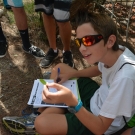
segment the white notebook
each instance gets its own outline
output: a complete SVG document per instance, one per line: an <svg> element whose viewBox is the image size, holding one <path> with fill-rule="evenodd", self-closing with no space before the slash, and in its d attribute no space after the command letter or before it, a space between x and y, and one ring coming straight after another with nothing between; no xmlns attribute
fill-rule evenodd
<svg viewBox="0 0 135 135"><path fill-rule="evenodd" d="M59 104L53 104L45 103L42 99L42 95L43 87L46 83L47 82L49 83L54 82L53 80L49 79L37 79L36 81L35 79L33 86L30 97L28 103L28 105L33 105L34 108L45 107L60 107L67 108L68 106L63 103ZM71 90L74 95L75 95L78 100L80 99L80 96L78 88L77 80L75 79L71 80L68 80L62 84L64 86ZM52 92L57 92L57 90L53 88L49 88L49 91Z"/></svg>

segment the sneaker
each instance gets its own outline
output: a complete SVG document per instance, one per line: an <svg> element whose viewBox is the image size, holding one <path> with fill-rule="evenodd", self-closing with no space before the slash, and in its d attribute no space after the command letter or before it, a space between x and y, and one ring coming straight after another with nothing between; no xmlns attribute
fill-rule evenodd
<svg viewBox="0 0 135 135"><path fill-rule="evenodd" d="M33 108L33 106L31 105L27 105L26 108L25 107L22 111L22 116L26 116L32 114L32 113L37 114L37 112L38 108Z"/></svg>
<svg viewBox="0 0 135 135"><path fill-rule="evenodd" d="M50 79L51 73L51 71L48 71L43 74L43 79Z"/></svg>
<svg viewBox="0 0 135 135"><path fill-rule="evenodd" d="M40 66L44 68L49 67L53 62L57 57L58 59L58 52L59 54L58 49L56 54L52 48L50 48L46 55L40 62Z"/></svg>
<svg viewBox="0 0 135 135"><path fill-rule="evenodd" d="M9 131L14 134L18 134L18 135L22 134L31 135L37 135L37 134L34 127L34 124L35 118L38 116L33 113L28 116L16 117L18 116L11 116L3 117L2 122L3 126Z"/></svg>
<svg viewBox="0 0 135 135"><path fill-rule="evenodd" d="M63 63L67 64L71 67L74 67L73 57L71 51L65 51L63 54Z"/></svg>
<svg viewBox="0 0 135 135"><path fill-rule="evenodd" d="M5 56L8 49L8 45L6 41L5 40L1 40L0 43L0 58L4 57Z"/></svg>
<svg viewBox="0 0 135 135"><path fill-rule="evenodd" d="M33 56L37 58L41 58L45 57L45 54L43 50L33 45L28 49L30 50L25 49L22 45L23 50L28 53L33 55Z"/></svg>

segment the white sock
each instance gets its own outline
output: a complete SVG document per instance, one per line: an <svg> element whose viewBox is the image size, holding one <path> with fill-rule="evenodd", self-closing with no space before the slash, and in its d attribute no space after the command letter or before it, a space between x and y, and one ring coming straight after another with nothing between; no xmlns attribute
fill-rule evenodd
<svg viewBox="0 0 135 135"><path fill-rule="evenodd" d="M63 50L63 54L65 51L66 50ZM70 52L72 51L70 50L69 50Z"/></svg>
<svg viewBox="0 0 135 135"><path fill-rule="evenodd" d="M58 50L57 49L53 49L54 53L57 53Z"/></svg>

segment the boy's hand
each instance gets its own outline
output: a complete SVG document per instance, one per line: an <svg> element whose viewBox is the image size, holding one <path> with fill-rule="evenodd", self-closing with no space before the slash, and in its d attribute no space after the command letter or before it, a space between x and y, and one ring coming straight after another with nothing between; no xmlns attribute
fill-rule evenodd
<svg viewBox="0 0 135 135"><path fill-rule="evenodd" d="M63 75L61 72L58 78L56 77L54 80L54 82L61 84L70 79L72 78L70 77L71 75L67 73L64 73Z"/></svg>
<svg viewBox="0 0 135 135"><path fill-rule="evenodd" d="M78 101L77 100L70 90L67 88L59 84L55 83L49 83L48 85L47 83L44 87L43 94L42 92L42 97L43 101L45 101L47 103L54 103L52 104L64 103L69 106L69 105L71 106L72 104L72 106L77 104ZM47 88L51 87L57 89L57 92L53 93L54 92L49 92L49 89Z"/></svg>

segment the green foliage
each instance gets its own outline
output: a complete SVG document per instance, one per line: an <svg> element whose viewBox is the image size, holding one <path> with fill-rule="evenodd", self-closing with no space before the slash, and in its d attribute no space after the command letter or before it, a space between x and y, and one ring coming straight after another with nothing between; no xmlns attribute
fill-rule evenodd
<svg viewBox="0 0 135 135"><path fill-rule="evenodd" d="M10 24L14 24L15 22L14 18L14 14L13 14L12 10L7 10L8 17L9 21Z"/></svg>
<svg viewBox="0 0 135 135"><path fill-rule="evenodd" d="M46 40L46 36L44 32L44 29L42 17L41 13L37 12L35 12L34 7L34 1L32 0L28 2L26 2L24 3L25 13L26 11L28 21L29 29L30 29L35 32L35 35L39 37L41 40L45 41Z"/></svg>

